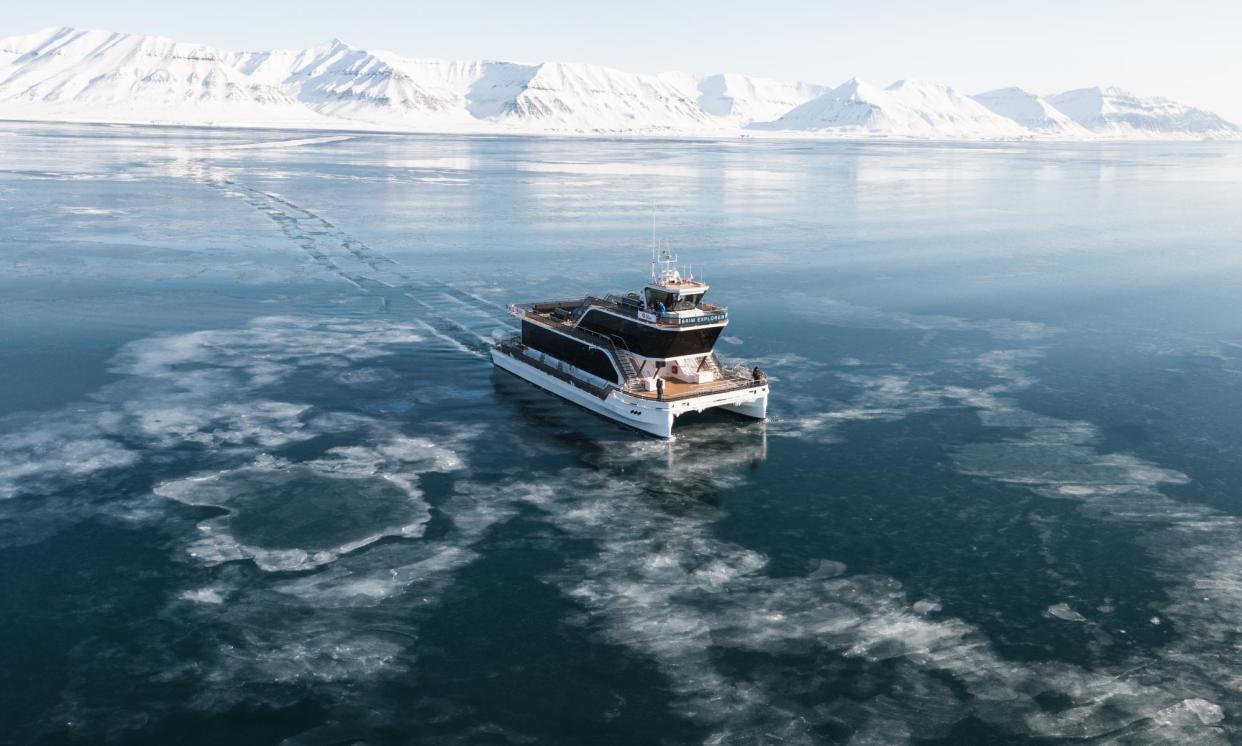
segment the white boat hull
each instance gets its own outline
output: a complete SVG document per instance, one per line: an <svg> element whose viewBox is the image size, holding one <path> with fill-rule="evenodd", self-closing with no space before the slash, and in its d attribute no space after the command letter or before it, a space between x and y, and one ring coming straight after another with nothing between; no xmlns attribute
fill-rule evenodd
<svg viewBox="0 0 1242 746"><path fill-rule="evenodd" d="M768 395L767 385L745 389L708 394L669 401L655 401L614 390L602 398L524 362L494 346L490 356L496 366L516 375L560 397L622 424L661 438L670 438L676 417L689 412L700 412L713 408L720 408L755 419L765 419Z"/></svg>

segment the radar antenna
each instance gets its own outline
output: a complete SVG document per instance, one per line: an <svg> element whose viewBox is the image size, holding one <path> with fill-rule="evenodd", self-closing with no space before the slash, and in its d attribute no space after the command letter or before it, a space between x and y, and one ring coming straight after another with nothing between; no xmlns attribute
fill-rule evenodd
<svg viewBox="0 0 1242 746"><path fill-rule="evenodd" d="M667 247L660 252L657 262L659 268L654 280L660 284L677 284L681 282L682 278L676 266L677 260L677 256L670 251Z"/></svg>

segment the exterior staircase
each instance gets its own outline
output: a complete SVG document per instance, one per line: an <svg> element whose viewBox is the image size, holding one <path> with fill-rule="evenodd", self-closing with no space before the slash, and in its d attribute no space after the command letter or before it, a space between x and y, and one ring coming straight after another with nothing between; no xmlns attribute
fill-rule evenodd
<svg viewBox="0 0 1242 746"><path fill-rule="evenodd" d="M623 387L628 389L636 386L639 375L628 352L620 350L613 346L612 351L623 379L624 380Z"/></svg>
<svg viewBox="0 0 1242 746"><path fill-rule="evenodd" d="M716 380L724 380L728 375L725 371L716 353L714 351L705 357L701 370L712 372Z"/></svg>

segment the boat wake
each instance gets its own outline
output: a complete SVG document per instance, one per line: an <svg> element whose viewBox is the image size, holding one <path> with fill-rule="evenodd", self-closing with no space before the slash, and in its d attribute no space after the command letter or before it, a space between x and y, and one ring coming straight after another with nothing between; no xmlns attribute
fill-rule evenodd
<svg viewBox="0 0 1242 746"><path fill-rule="evenodd" d="M381 298L389 309L395 311L408 305L417 311L416 315L430 332L456 345L464 352L482 357L489 347L492 331L498 327L513 328L515 324L504 306L444 282L413 275L400 264L340 228L325 217L278 194L242 183L223 170L197 160L182 171L200 183L228 197L239 199L276 224L282 233L320 269L343 280L362 292ZM453 308L453 313L446 313L444 308Z"/></svg>

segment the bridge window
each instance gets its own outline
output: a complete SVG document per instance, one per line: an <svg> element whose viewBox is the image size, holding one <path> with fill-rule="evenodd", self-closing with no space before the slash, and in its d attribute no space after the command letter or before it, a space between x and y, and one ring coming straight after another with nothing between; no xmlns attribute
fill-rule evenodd
<svg viewBox="0 0 1242 746"><path fill-rule="evenodd" d="M695 308L703 297L703 293L693 293L679 297L676 292L659 290L648 288L645 291L649 308L654 309L662 304L666 311L683 310L689 310Z"/></svg>

